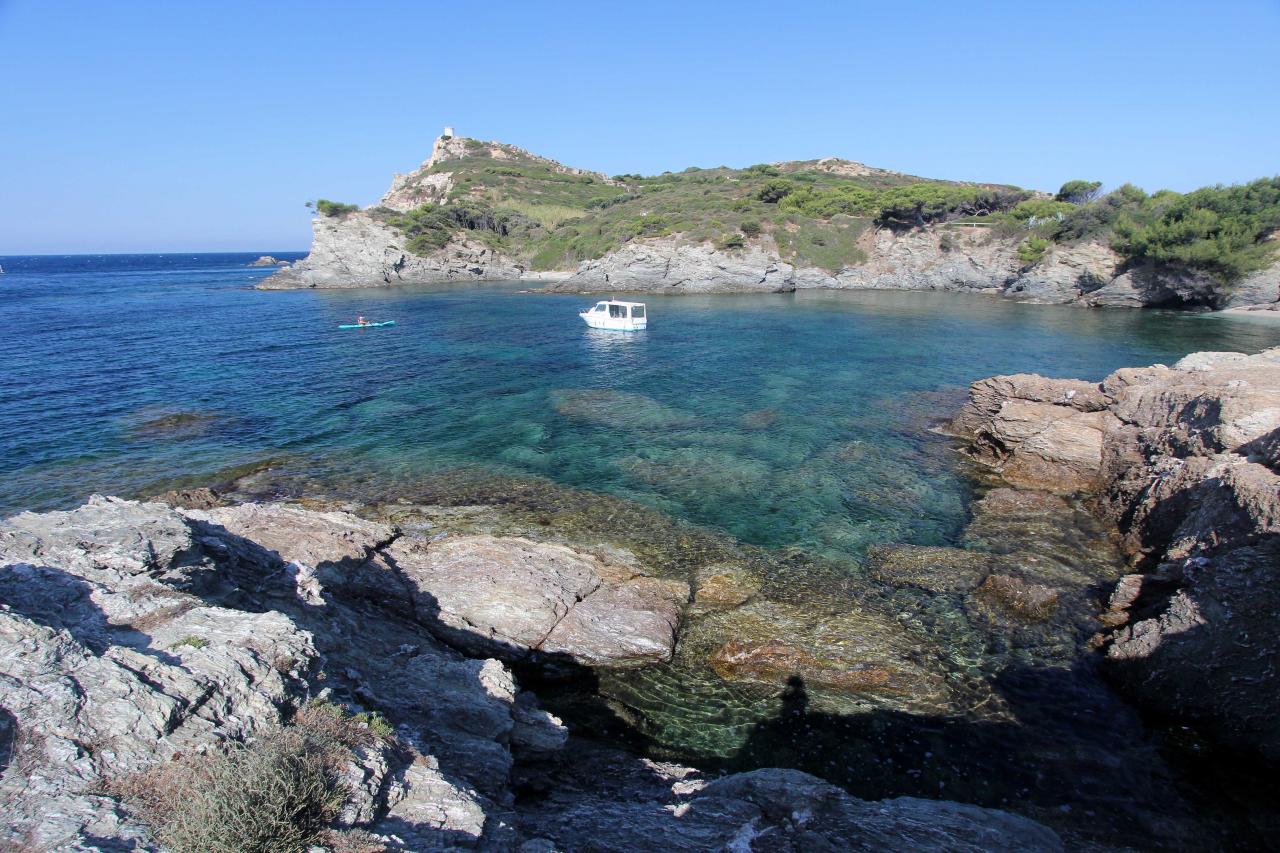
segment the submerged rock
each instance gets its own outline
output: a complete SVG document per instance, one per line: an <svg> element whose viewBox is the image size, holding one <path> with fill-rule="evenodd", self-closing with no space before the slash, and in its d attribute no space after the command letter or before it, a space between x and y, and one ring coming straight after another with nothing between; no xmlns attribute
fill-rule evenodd
<svg viewBox="0 0 1280 853"><path fill-rule="evenodd" d="M692 627L682 642L682 656L705 655L705 664L725 681L756 684L781 691L794 679L800 679L812 692L816 706L840 712L873 706L925 712L947 709L952 697L943 674L928 664L929 656L920 642L893 620L866 608L840 613L812 613L800 608L762 600L733 609L710 613Z"/></svg>
<svg viewBox="0 0 1280 853"><path fill-rule="evenodd" d="M133 436L139 438L189 438L198 436L208 431L224 419L220 415L201 412L177 412L149 418L134 425L130 431Z"/></svg>
<svg viewBox="0 0 1280 853"><path fill-rule="evenodd" d="M1042 621L1050 617L1058 604L1059 592L1049 587L1005 575L991 574L975 592L975 597L990 605L998 607L1018 617L1031 621Z"/></svg>
<svg viewBox="0 0 1280 853"><path fill-rule="evenodd" d="M964 592L977 587L990 570L990 556L977 551L957 548L905 545L883 545L870 548L867 557L867 569L871 575L882 582L897 586L907 584L933 592Z"/></svg>
<svg viewBox="0 0 1280 853"><path fill-rule="evenodd" d="M565 389L551 392L550 399L555 411L564 416L620 429L668 429L692 424L696 419L691 415L643 395L606 389Z"/></svg>

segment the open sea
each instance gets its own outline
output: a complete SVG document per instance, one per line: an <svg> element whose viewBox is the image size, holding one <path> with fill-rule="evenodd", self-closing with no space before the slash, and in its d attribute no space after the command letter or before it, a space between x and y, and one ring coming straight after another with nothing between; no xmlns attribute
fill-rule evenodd
<svg viewBox="0 0 1280 853"><path fill-rule="evenodd" d="M669 665L603 677L597 689L642 723L652 751L660 756L805 767L866 796L939 796L1019 809L1067 830L1141 846L1176 792L1194 804L1212 801L1216 785L1199 765L1150 757L1165 748L1099 678L1070 638L1046 653L1046 635L1006 641L970 627L964 601L888 589L861 591L867 549L884 544L960 545L978 486L950 441L932 430L961 406L968 383L993 374L1024 372L1097 380L1119 367L1168 363L1200 350L1256 351L1280 344L1280 323L1191 313L1030 305L990 297L928 292L803 292L792 294L646 297L651 327L637 334L590 330L577 316L593 298L539 293L520 283L349 290L255 291L252 286L273 271L249 266L255 253L0 257L0 301L7 331L0 339L0 514L72 507L94 492L136 497L180 485L222 483L267 466L324 491L383 500L453 475L611 497L640 511L619 518L661 517L760 549L772 568L779 606L805 631L815 619L850 626L847 612L866 605L930 639L960 692L967 678L1006 704L1000 715L932 719L897 713L803 716L803 730L774 715L779 697L739 689L717 678L693 651ZM339 330L360 315L397 324L379 329ZM806 614L808 590L825 603Z"/></svg>

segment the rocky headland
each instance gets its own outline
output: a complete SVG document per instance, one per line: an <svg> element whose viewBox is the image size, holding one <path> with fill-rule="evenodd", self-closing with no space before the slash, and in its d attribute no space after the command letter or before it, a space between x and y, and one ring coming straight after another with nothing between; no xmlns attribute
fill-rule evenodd
<svg viewBox="0 0 1280 853"><path fill-rule="evenodd" d="M1256 242L1231 249L1249 260L1221 259L1226 268L1178 262L1156 252L1129 248L1112 233L1118 217L1158 218L1159 204L1144 212L1145 195L1128 185L1101 200L1070 202L1012 187L927 180L839 159L768 164L742 169L694 169L647 178L629 174L613 178L566 166L507 144L445 136L436 140L431 157L413 172L396 175L380 202L365 209L328 203L314 221L311 254L259 283L260 288L358 287L465 281L541 280L553 292L684 293L787 292L805 288L933 290L985 293L1030 302L1095 306L1230 309L1280 304L1280 266L1266 250L1275 243L1280 204L1263 201L1246 226L1260 231ZM1215 246L1213 233L1193 238ZM1207 254L1182 248L1178 257Z"/></svg>
<svg viewBox="0 0 1280 853"><path fill-rule="evenodd" d="M1131 570L1113 586L1094 644L1104 656L1105 670L1124 691L1152 714L1184 724L1219 744L1272 764L1280 759L1280 634L1276 629L1280 603L1280 348L1253 355L1229 352L1195 353L1172 365L1121 369L1097 383L1022 375L996 377L973 384L967 405L951 424L952 432L967 439L971 456L1017 487L1090 495L1102 517L1114 527Z"/></svg>

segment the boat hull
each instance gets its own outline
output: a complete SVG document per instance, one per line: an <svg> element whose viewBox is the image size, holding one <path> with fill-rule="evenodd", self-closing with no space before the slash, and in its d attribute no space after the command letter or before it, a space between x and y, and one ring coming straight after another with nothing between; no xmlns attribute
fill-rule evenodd
<svg viewBox="0 0 1280 853"><path fill-rule="evenodd" d="M593 316L594 312L584 312L579 315L589 327L596 329L620 331L638 331L647 329L647 318L641 319L624 318L604 316Z"/></svg>

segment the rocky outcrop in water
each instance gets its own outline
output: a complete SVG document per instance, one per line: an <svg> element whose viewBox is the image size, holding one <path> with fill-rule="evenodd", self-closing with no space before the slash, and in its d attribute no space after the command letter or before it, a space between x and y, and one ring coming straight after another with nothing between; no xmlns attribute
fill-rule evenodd
<svg viewBox="0 0 1280 853"><path fill-rule="evenodd" d="M1104 514L1118 529L1125 552L1141 573L1124 578L1112 594L1107 617L1111 630L1098 638L1111 671L1128 693L1159 713L1191 723L1220 742L1274 761L1280 758L1280 637L1275 620L1280 610L1280 383L1280 348L1256 354L1196 353L1171 366L1120 369L1096 385L1031 376L998 377L974 383L968 403L951 427L969 441L970 454L1016 485L1094 493Z"/></svg>
<svg viewBox="0 0 1280 853"><path fill-rule="evenodd" d="M386 716L395 734L352 749L335 827L362 831L361 849L606 850L686 849L803 850L868 846L887 849L1062 849L1055 833L1025 818L972 806L907 798L869 804L798 771L763 770L709 781L692 769L653 764L598 745L565 751L566 730L489 650L535 649L570 656L580 665L611 666L669 654L687 588L646 575L622 557L497 536L443 537L424 525L405 529L333 508L198 501L203 510L96 497L72 512L20 515L0 524L0 787L4 800L3 843L18 849L155 850L156 842L135 811L120 800L120 781L140 772L178 773L187 761L230 744L268 738L319 699ZM552 794L516 801L516 783ZM483 641L474 655L461 633Z"/></svg>
<svg viewBox="0 0 1280 853"><path fill-rule="evenodd" d="M319 216L313 222L313 244L307 257L271 275L256 286L260 289L343 288L456 281L517 280L525 273L522 267L473 239L459 237L437 252L424 256L408 251L403 234L363 210L336 217Z"/></svg>

